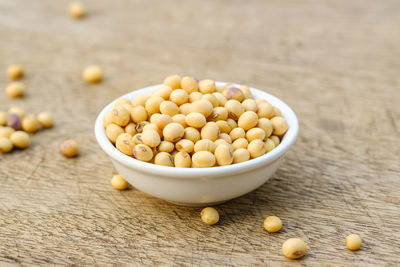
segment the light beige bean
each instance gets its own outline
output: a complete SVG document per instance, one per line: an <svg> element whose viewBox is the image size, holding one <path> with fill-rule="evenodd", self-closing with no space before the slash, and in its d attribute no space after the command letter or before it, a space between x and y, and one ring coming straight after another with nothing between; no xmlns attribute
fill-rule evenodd
<svg viewBox="0 0 400 267"><path fill-rule="evenodd" d="M0 111L0 126L2 126L6 125L6 122L7 112L3 111Z"/></svg>
<svg viewBox="0 0 400 267"><path fill-rule="evenodd" d="M138 123L144 121L146 121L148 117L147 111L146 110L143 106L139 105L131 108L131 112L130 115L133 122Z"/></svg>
<svg viewBox="0 0 400 267"><path fill-rule="evenodd" d="M116 140L116 148L121 152L129 156L132 156L133 154L133 148L135 145L136 144L132 141L132 137L130 134L126 133L123 133L119 135Z"/></svg>
<svg viewBox="0 0 400 267"><path fill-rule="evenodd" d="M190 140L186 139L182 139L176 143L175 146L176 150L180 152L183 152L190 153L194 151L194 142Z"/></svg>
<svg viewBox="0 0 400 267"><path fill-rule="evenodd" d="M246 131L245 133L244 129L240 128L235 128L231 130L229 134L232 140L233 141L234 141L239 138L244 138L246 135Z"/></svg>
<svg viewBox="0 0 400 267"><path fill-rule="evenodd" d="M225 89L223 93L224 95L228 100L233 99L238 101L241 102L245 99L245 97L243 93L239 88L234 87L230 87L226 89Z"/></svg>
<svg viewBox="0 0 400 267"><path fill-rule="evenodd" d="M229 134L231 130L231 128L227 121L221 120L217 121L216 122L216 123L218 126L221 133L225 133Z"/></svg>
<svg viewBox="0 0 400 267"><path fill-rule="evenodd" d="M5 126L7 127L0 127L0 137L4 137L9 139L10 135L14 132L16 131L11 127Z"/></svg>
<svg viewBox="0 0 400 267"><path fill-rule="evenodd" d="M231 129L237 128L238 126L235 120L234 120L230 118L229 118L226 120Z"/></svg>
<svg viewBox="0 0 400 267"><path fill-rule="evenodd" d="M132 140L135 144L135 145L139 144L143 144L142 138L142 134L140 133L135 134L132 138Z"/></svg>
<svg viewBox="0 0 400 267"><path fill-rule="evenodd" d="M226 97L221 93L217 92L215 92L211 94L213 95L217 98L218 102L218 106L224 106L227 101Z"/></svg>
<svg viewBox="0 0 400 267"><path fill-rule="evenodd" d="M223 139L216 139L218 140L214 141L214 143L216 146L217 147L221 145L231 146L231 144L230 144L226 141Z"/></svg>
<svg viewBox="0 0 400 267"><path fill-rule="evenodd" d="M82 74L82 76L85 81L89 83L96 83L100 82L103 78L103 71L101 67L97 65L88 65L84 70Z"/></svg>
<svg viewBox="0 0 400 267"><path fill-rule="evenodd" d="M61 143L60 147L59 149L61 154L66 157L69 158L77 156L79 149L78 143L74 139L70 139ZM29 145L29 142L28 143Z"/></svg>
<svg viewBox="0 0 400 267"><path fill-rule="evenodd" d="M228 117L228 110L224 107L215 107L213 110L212 114L209 116L209 120L216 121L221 121L219 120L226 121Z"/></svg>
<svg viewBox="0 0 400 267"><path fill-rule="evenodd" d="M199 82L199 91L204 94L211 93L215 92L216 88L214 80L206 79Z"/></svg>
<svg viewBox="0 0 400 267"><path fill-rule="evenodd" d="M7 153L11 151L12 151L13 147L13 145L10 139L6 137L0 137L0 153Z"/></svg>
<svg viewBox="0 0 400 267"><path fill-rule="evenodd" d="M151 95L151 97L158 96L162 97L165 100L169 99L170 95L172 91L172 88L166 85L163 85L155 90Z"/></svg>
<svg viewBox="0 0 400 267"><path fill-rule="evenodd" d="M136 124L132 122L130 123L127 125L126 125L124 129L126 133L131 134L129 135L133 136L137 133L136 130Z"/></svg>
<svg viewBox="0 0 400 267"><path fill-rule="evenodd" d="M203 127L206 123L206 117L201 113L196 112L192 112L188 114L187 113L185 120L185 121L187 124L188 125L195 128L199 128Z"/></svg>
<svg viewBox="0 0 400 267"><path fill-rule="evenodd" d="M270 120L266 118L260 118L258 121L257 127L263 129L265 133L265 136L268 137L272 134L273 129L272 124Z"/></svg>
<svg viewBox="0 0 400 267"><path fill-rule="evenodd" d="M195 152L204 151L208 151L214 153L216 146L214 142L208 139L203 139L198 141L197 141L194 146L194 150Z"/></svg>
<svg viewBox="0 0 400 267"><path fill-rule="evenodd" d="M253 99L246 99L242 102L243 108L244 106L245 111L250 111L257 112L258 110L258 106L255 100Z"/></svg>
<svg viewBox="0 0 400 267"><path fill-rule="evenodd" d="M246 99L250 99L254 97L253 96L250 89L247 85L241 85L239 88L243 93Z"/></svg>
<svg viewBox="0 0 400 267"><path fill-rule="evenodd" d="M191 104L189 108L190 112L193 113L195 112L203 114L206 118L211 115L213 111L213 107L211 103L209 101L205 100L198 100L192 103Z"/></svg>
<svg viewBox="0 0 400 267"><path fill-rule="evenodd" d="M157 149L158 149L159 152L166 152L171 153L174 149L175 148L174 143L167 141L161 141L161 142Z"/></svg>
<svg viewBox="0 0 400 267"><path fill-rule="evenodd" d="M200 151L195 153L194 153L192 157L192 167L197 168L202 168L211 167L215 165L216 161L214 154L208 151Z"/></svg>
<svg viewBox="0 0 400 267"><path fill-rule="evenodd" d="M136 96L132 101L132 106L136 106L140 105L144 107L145 107L146 100L147 101L150 97L150 95L148 94L143 94Z"/></svg>
<svg viewBox="0 0 400 267"><path fill-rule="evenodd" d="M103 118L102 120L104 128L105 128L110 124L112 123L112 112L108 112Z"/></svg>
<svg viewBox="0 0 400 267"><path fill-rule="evenodd" d="M240 148L242 148L247 149L248 145L248 140L244 138L240 138L236 139L232 144L235 151L236 150Z"/></svg>
<svg viewBox="0 0 400 267"><path fill-rule="evenodd" d="M7 73L8 77L15 80L15 79L19 79L23 77L24 75L24 69L22 65L18 64L12 64L14 65L10 65L7 69Z"/></svg>
<svg viewBox="0 0 400 267"><path fill-rule="evenodd" d="M188 103L185 103L179 106L180 112L181 114L186 115L190 113L190 105L192 104Z"/></svg>
<svg viewBox="0 0 400 267"><path fill-rule="evenodd" d="M249 160L250 158L250 154L248 150L243 148L239 148L233 152L233 162L234 164L244 162Z"/></svg>
<svg viewBox="0 0 400 267"><path fill-rule="evenodd" d="M286 121L283 117L273 117L271 120L271 121L273 128L273 134L279 136L285 134L288 129L288 125Z"/></svg>
<svg viewBox="0 0 400 267"><path fill-rule="evenodd" d="M173 91L172 92L170 95L170 101L171 101L178 105L181 105L188 102L189 100L189 96L187 92L185 90L181 89L177 89Z"/></svg>
<svg viewBox="0 0 400 267"><path fill-rule="evenodd" d="M121 97L122 98L117 99L115 102L113 107L116 107L121 106L125 104L131 105L131 101L125 98Z"/></svg>
<svg viewBox="0 0 400 267"><path fill-rule="evenodd" d="M25 85L21 82L12 82L8 84L5 89L7 95L11 98L17 98L21 97L25 94L26 90L26 89Z"/></svg>
<svg viewBox="0 0 400 267"><path fill-rule="evenodd" d="M40 125L37 119L34 115L26 115L22 120L22 129L27 132L29 133L33 133L37 131L39 129Z"/></svg>
<svg viewBox="0 0 400 267"><path fill-rule="evenodd" d="M255 139L249 143L247 150L249 151L251 158L256 158L261 156L265 154L266 150L266 149L265 145L263 141L259 139Z"/></svg>
<svg viewBox="0 0 400 267"><path fill-rule="evenodd" d="M273 141L276 148L280 143L280 140L278 136L272 135L268 138Z"/></svg>
<svg viewBox="0 0 400 267"><path fill-rule="evenodd" d="M201 138L204 139L208 139L212 141L214 141L218 139L220 133L218 125L214 122L207 122L205 126L201 129Z"/></svg>
<svg viewBox="0 0 400 267"><path fill-rule="evenodd" d="M160 111L160 107L161 103L165 100L162 97L158 96L153 96L149 98L148 98L145 103L145 107L146 111L150 113L151 114L159 113Z"/></svg>
<svg viewBox="0 0 400 267"><path fill-rule="evenodd" d="M224 133L220 133L219 138L225 140L228 144L232 144L232 140L230 136L228 135L230 134Z"/></svg>
<svg viewBox="0 0 400 267"><path fill-rule="evenodd" d="M196 143L199 139L200 141L200 133L196 128L190 127L186 127L184 131L185 133L183 138L186 139L190 140L194 143Z"/></svg>
<svg viewBox="0 0 400 267"><path fill-rule="evenodd" d="M237 121L244 111L244 109L242 105L239 101L232 99L230 100L229 100L225 103L225 107L228 111L228 114L229 118L230 118Z"/></svg>
<svg viewBox="0 0 400 267"><path fill-rule="evenodd" d="M157 154L156 155L154 159L154 164L159 165L165 166L174 167L174 159L169 153L165 152L161 152Z"/></svg>
<svg viewBox="0 0 400 267"><path fill-rule="evenodd" d="M111 119L114 124L121 126L125 126L129 123L130 119L130 114L124 107L120 106L113 108L112 113Z"/></svg>
<svg viewBox="0 0 400 267"><path fill-rule="evenodd" d="M144 144L139 144L133 147L133 156L137 159L143 161L147 161L145 162L152 160L153 156L153 152L151 148Z"/></svg>
<svg viewBox="0 0 400 267"><path fill-rule="evenodd" d="M212 104L214 108L218 106L219 103L217 98L214 95L210 94L204 94L201 99L204 100L208 101Z"/></svg>
<svg viewBox="0 0 400 267"><path fill-rule="evenodd" d="M273 107L270 103L265 101L258 104L258 114L259 118L266 118L270 119L274 116L274 112Z"/></svg>
<svg viewBox="0 0 400 267"><path fill-rule="evenodd" d="M38 121L41 125L44 128L48 128L52 127L54 123L54 119L52 115L50 113L46 112L40 112L37 117ZM112 113L110 116L110 120L111 118Z"/></svg>
<svg viewBox="0 0 400 267"><path fill-rule="evenodd" d="M219 220L219 214L217 210L215 208L211 207L205 207L201 212L201 217L202 221L208 225L212 225L217 223Z"/></svg>
<svg viewBox="0 0 400 267"><path fill-rule="evenodd" d="M174 102L170 101L163 101L160 105L160 111L162 114L166 114L172 117L173 116L179 113L179 108Z"/></svg>
<svg viewBox="0 0 400 267"><path fill-rule="evenodd" d="M189 102L192 103L196 101L201 100L203 96L203 94L199 92L192 92L191 94L190 92L189 98Z"/></svg>
<svg viewBox="0 0 400 267"><path fill-rule="evenodd" d="M191 158L189 154L185 152L178 152L175 154L174 161L175 167L184 168L190 168L192 163L192 162Z"/></svg>
<svg viewBox="0 0 400 267"><path fill-rule="evenodd" d="M265 133L263 129L259 128L252 128L246 132L246 139L250 142L256 139L264 140L265 138Z"/></svg>
<svg viewBox="0 0 400 267"><path fill-rule="evenodd" d="M165 128L165 126L172 122L173 122L171 117L170 116L166 114L162 114L156 113L157 114L153 114L150 119L150 122L155 124L161 130Z"/></svg>
<svg viewBox="0 0 400 267"><path fill-rule="evenodd" d="M218 165L223 166L232 164L233 160L233 151L231 147L227 145L219 145L221 146L217 146L214 153Z"/></svg>
<svg viewBox="0 0 400 267"><path fill-rule="evenodd" d="M163 83L168 86L172 88L173 90L177 89L181 87L181 77L178 75L171 75L165 78Z"/></svg>
<svg viewBox="0 0 400 267"><path fill-rule="evenodd" d="M247 111L243 113L242 114L239 118L238 123L238 125L239 127L245 129L243 130L248 130L256 126L258 122L258 115L253 111Z"/></svg>
<svg viewBox="0 0 400 267"><path fill-rule="evenodd" d="M271 151L275 148L275 144L274 143L271 139L267 138L264 142L266 147L266 153L270 152Z"/></svg>
<svg viewBox="0 0 400 267"><path fill-rule="evenodd" d="M111 123L106 128L106 135L111 142L114 143L115 143L117 138L120 134L124 133L124 129L119 126L115 124Z"/></svg>
<svg viewBox="0 0 400 267"><path fill-rule="evenodd" d="M186 77L188 76L181 78L181 88L188 92L190 95L190 93L198 91L198 82L192 77Z"/></svg>
<svg viewBox="0 0 400 267"><path fill-rule="evenodd" d="M142 140L144 144L152 148L156 147L161 143L161 139L160 136L157 131L156 131L152 129L146 129L146 130L142 132Z"/></svg>
<svg viewBox="0 0 400 267"><path fill-rule="evenodd" d="M184 135L184 129L182 125L178 123L172 122L164 127L163 132L164 139L165 141L176 142L180 140Z"/></svg>
<svg viewBox="0 0 400 267"><path fill-rule="evenodd" d="M296 259L304 256L307 250L307 249L306 245L304 241L298 238L290 238L283 243L282 247L282 251L285 256L290 259Z"/></svg>
<svg viewBox="0 0 400 267"><path fill-rule="evenodd" d="M177 114L172 117L172 121L180 124L185 128L187 127L186 120L186 116L182 114Z"/></svg>
<svg viewBox="0 0 400 267"><path fill-rule="evenodd" d="M111 180L111 184L115 189L120 190L124 190L128 188L129 187L129 183L120 175L114 175Z"/></svg>

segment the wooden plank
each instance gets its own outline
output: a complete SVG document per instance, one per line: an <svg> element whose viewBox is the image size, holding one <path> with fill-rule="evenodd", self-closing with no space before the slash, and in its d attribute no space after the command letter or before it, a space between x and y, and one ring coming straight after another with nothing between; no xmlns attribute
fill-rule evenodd
<svg viewBox="0 0 400 267"><path fill-rule="evenodd" d="M400 112L399 68L400 64L400 39L399 2L392 0L378 2L350 1L283 0L279 1L177 1L85 1L89 16L81 21L71 20L66 14L67 1L15 1L0 0L0 70L17 61L26 67L28 94L23 100L9 100L4 93L0 93L0 111L18 105L35 114L46 109L56 117L56 127L34 134L30 149L0 156L0 263L15 265L119 265L129 263L139 265L194 265L211 266L240 265L283 266L290 265L395 266L400 264L400 198L399 194ZM156 83L172 73L243 83L265 90L281 98L295 109L300 121L299 139L273 178L259 189L247 195L219 206L221 221L217 226L207 227L200 221L199 208L179 207L151 197L134 189L118 193L108 183L114 172L110 161L97 145L93 135L93 124L99 110L113 99L132 90ZM289 237L300 237L306 241L310 252L302 259L297 261L286 260L281 254L281 244ZM82 69L92 62L104 66L106 78L102 84L86 85L80 78ZM59 142L70 137L77 139L82 147L79 159L64 159L58 152ZM267 235L261 224L267 215L278 215L285 223L281 232ZM357 232L365 242L359 252L349 252L344 245L345 235ZM9 81L2 71L0 83L3 88Z"/></svg>

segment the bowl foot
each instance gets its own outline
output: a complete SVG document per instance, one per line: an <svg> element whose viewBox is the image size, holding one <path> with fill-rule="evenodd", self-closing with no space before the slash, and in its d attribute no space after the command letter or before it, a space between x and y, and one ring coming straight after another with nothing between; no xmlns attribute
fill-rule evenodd
<svg viewBox="0 0 400 267"><path fill-rule="evenodd" d="M194 207L198 207L213 206L221 204L226 202L230 200L228 200L215 202L205 203L186 203L182 202L168 201L167 199L167 202L177 205L182 206Z"/></svg>

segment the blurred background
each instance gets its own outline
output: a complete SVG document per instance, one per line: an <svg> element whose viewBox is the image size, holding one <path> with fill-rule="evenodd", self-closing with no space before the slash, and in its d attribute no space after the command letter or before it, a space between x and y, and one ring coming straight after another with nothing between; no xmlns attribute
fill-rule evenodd
<svg viewBox="0 0 400 267"><path fill-rule="evenodd" d="M27 93L23 99L10 100L2 89L0 93L0 110L6 110L11 106L21 106L33 114L46 110L55 115L55 128L35 134L29 149L0 156L0 261L39 264L110 264L142 261L150 265L180 263L191 265L266 265L284 261L279 248L286 237L300 236L308 243L310 251L304 262L330 265L334 263L369 266L399 262L399 205L400 105L400 2L396 0L375 1L353 0L247 0L173 0L167 1L145 0L82 0L87 15L78 21L70 17L67 10L68 0L0 0L0 85L3 89L9 81L4 71L10 64L18 63L25 66ZM109 102L125 93L160 82L170 73L250 85L268 92L280 98L292 107L300 120L300 136L273 179L254 192L218 207L225 221L220 228L205 230L198 218L198 209L179 207L148 196L134 189L122 193L113 191L108 180L115 173L109 160L99 148L93 136L93 125L98 112ZM285 220L286 229L281 235L266 237L260 224L265 216L275 213ZM347 230L359 233L366 241L364 249L357 254L343 253L343 241ZM80 157L70 160L65 159L57 153L60 141L72 137L80 141ZM81 77L83 69L89 64L98 64L104 69L104 81L98 84L86 84Z"/></svg>

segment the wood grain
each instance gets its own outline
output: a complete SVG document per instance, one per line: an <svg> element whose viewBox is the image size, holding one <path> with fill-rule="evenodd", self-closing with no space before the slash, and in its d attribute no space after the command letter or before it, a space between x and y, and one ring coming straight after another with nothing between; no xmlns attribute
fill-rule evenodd
<svg viewBox="0 0 400 267"><path fill-rule="evenodd" d="M187 1L91 0L85 1L89 15L84 20L74 21L66 15L67 1L0 0L0 70L5 70L8 65L17 62L26 66L28 94L23 100L9 100L4 93L0 93L0 109L5 110L14 105L21 106L34 114L46 109L56 116L56 127L34 134L30 149L0 156L0 265L88 265L277 266L400 266L400 168L399 164L400 146L400 3L395 0L379 1L255 0ZM97 145L93 133L94 120L100 109L111 100L134 89L160 82L165 75L176 73L248 84L267 91L281 98L295 110L300 122L300 134L297 142L273 178L256 191L219 206L222 221L214 227L206 227L199 218L200 209L176 206L151 197L134 189L122 192L114 191L109 182L114 172L110 161ZM303 259L295 261L285 259L280 252L282 243L289 237L300 237L306 241L309 251ZM103 65L106 76L104 82L97 85L86 85L80 78L83 67L93 63ZM58 152L58 144L69 136L78 139L82 152L77 159L64 159ZM281 232L268 235L262 227L263 219L269 215L278 215L285 223ZM365 240L362 249L356 252L347 251L343 243L348 233L358 233ZM3 72L0 76L1 88L9 81Z"/></svg>

